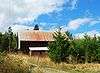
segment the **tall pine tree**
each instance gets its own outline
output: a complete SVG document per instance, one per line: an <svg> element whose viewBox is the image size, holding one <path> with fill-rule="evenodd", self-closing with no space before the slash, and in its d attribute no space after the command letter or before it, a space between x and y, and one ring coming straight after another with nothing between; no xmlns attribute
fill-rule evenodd
<svg viewBox="0 0 100 73"><path fill-rule="evenodd" d="M54 41L53 42L49 44L49 56L53 62L54 61L56 63L60 63L66 61L66 58L68 55L67 51L68 53L69 43L67 36L66 37L65 33L61 33L60 29L59 31L56 31L53 36L54 37Z"/></svg>

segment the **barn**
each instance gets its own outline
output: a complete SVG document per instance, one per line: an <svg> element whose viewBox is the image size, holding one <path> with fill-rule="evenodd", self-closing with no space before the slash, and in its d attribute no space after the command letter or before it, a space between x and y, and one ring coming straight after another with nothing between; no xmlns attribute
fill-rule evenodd
<svg viewBox="0 0 100 73"><path fill-rule="evenodd" d="M30 53L30 55L35 55L39 54L44 55L47 53L48 49L48 47L47 47L49 42L50 42L54 41L53 37L52 33L53 34L52 32L46 32L38 30L26 30L24 31L18 32L18 49L25 53Z"/></svg>

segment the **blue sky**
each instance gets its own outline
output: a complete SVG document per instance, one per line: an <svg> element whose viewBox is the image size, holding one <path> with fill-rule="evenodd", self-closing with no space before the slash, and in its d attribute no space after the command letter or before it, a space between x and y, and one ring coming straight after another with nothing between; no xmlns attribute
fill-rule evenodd
<svg viewBox="0 0 100 73"><path fill-rule="evenodd" d="M77 1L77 5L74 9L70 10L71 9L67 7L67 3L66 2L64 6L63 4L62 10L58 12L54 12L49 14L48 16L48 14L40 15L37 20L39 22L46 23L44 22L48 23L52 23L50 24L55 23L57 23L57 25L62 26L63 26L67 27L68 23L73 20L80 18L82 19L86 18L90 18L93 19L91 18L95 19L92 21L97 21L99 22L93 25L93 26L89 24L91 23L86 23L86 25L81 26L75 30L69 30L73 33L86 32L88 31L95 30L99 32L100 30L100 20L99 15L100 17L100 10L99 5L100 1L98 0L79 0L81 1ZM82 24L84 24L83 22ZM48 28L47 26L46 28Z"/></svg>
<svg viewBox="0 0 100 73"><path fill-rule="evenodd" d="M91 35L96 34L99 36L100 36L100 0L4 0L0 0L0 31L6 31L9 26L11 26L13 30L17 32L22 30L31 29L29 30L33 29L35 24L39 24L40 28L40 30L49 31L53 31L57 30L58 27L62 27L62 31L66 31L68 30L72 33L77 36L82 35L85 33L87 33Z"/></svg>

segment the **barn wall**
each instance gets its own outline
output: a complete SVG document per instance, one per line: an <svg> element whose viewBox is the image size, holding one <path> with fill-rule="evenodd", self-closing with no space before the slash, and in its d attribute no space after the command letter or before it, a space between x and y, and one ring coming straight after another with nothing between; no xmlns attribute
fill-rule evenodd
<svg viewBox="0 0 100 73"><path fill-rule="evenodd" d="M20 50L27 53L29 52L29 47L47 47L48 45L48 41L21 41L20 44Z"/></svg>

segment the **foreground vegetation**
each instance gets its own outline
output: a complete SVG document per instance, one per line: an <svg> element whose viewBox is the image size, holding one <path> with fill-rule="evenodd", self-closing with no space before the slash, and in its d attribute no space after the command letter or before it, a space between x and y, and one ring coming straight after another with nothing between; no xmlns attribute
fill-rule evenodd
<svg viewBox="0 0 100 73"><path fill-rule="evenodd" d="M100 37L97 37L95 34L94 37L92 37L86 34L85 33L84 38L80 39L78 39L74 38L72 34L71 33L67 31L62 33L60 28L58 31L54 32L53 36L54 40L54 41L49 43L48 47L49 49L48 53L49 57L53 62L58 63L64 62L67 63L100 63ZM7 32L3 33L5 34L0 33L0 52L7 51L7 52L10 51L15 51L15 53L18 49L17 48L18 41L17 43L18 38L12 31L11 27L9 27ZM37 29L37 26L36 27Z"/></svg>
<svg viewBox="0 0 100 73"><path fill-rule="evenodd" d="M23 54L25 55L21 54L17 54L7 53L9 54L4 54L0 55L0 57L1 59L2 57L2 61L0 58L0 68L0 73L100 73L100 64L92 64L94 63L88 64L70 64L64 63L56 64L53 62L47 57L43 58L45 57L40 57L38 62L37 63L38 57L33 57L35 56L31 57L28 57L30 56Z"/></svg>
<svg viewBox="0 0 100 73"><path fill-rule="evenodd" d="M54 36L54 42L50 42L48 46L49 50L48 53L48 57L30 57L27 55L19 54L17 50L16 51L17 45L17 36L13 34L11 27L10 29L9 27L8 32L3 33L5 34L0 33L0 73L100 73L100 41L100 37L97 37L95 34L94 37L90 37L90 36L86 34L85 33L84 38L80 39L75 39L70 32L66 31L68 32L62 33L60 30L54 33L53 38ZM7 53L9 52L15 52L13 53Z"/></svg>
<svg viewBox="0 0 100 73"><path fill-rule="evenodd" d="M50 43L49 46L49 56L52 61L56 63L66 62L69 63L100 63L100 37L97 37L95 34L94 37L92 37L86 34L83 36L85 37L80 39L80 38L77 39L73 37L71 33L67 31L68 32L63 33L59 30L60 31L55 32L53 36L54 36L54 42Z"/></svg>

